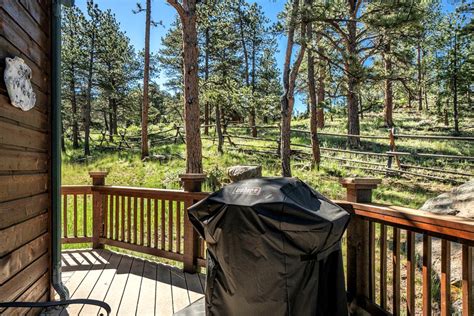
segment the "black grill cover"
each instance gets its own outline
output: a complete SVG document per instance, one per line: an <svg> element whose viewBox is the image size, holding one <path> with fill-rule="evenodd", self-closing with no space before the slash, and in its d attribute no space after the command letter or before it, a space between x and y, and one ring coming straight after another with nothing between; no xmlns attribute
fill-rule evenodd
<svg viewBox="0 0 474 316"><path fill-rule="evenodd" d="M241 181L226 186L190 208L189 213L191 221L208 246L207 252L208 264L206 292L206 315L343 315L348 316L340 240L349 221L350 214L296 178L261 178Z"/></svg>

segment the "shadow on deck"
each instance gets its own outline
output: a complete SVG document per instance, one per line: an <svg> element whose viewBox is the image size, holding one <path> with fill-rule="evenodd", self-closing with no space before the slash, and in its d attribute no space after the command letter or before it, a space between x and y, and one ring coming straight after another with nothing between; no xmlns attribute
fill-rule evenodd
<svg viewBox="0 0 474 316"><path fill-rule="evenodd" d="M182 309L203 296L205 283L205 276L201 274L191 274L183 273L181 269L164 264L157 263L126 255L117 253L107 250L76 250L72 251L63 251L62 258L63 282L68 289L72 298L85 298L103 300L111 306L113 315L170 315ZM98 315L101 309L95 306L79 305L72 305L62 311L60 315Z"/></svg>

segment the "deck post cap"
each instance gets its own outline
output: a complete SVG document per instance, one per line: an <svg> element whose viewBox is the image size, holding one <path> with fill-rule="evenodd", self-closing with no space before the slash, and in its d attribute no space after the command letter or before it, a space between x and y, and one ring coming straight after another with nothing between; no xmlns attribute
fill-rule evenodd
<svg viewBox="0 0 474 316"><path fill-rule="evenodd" d="M108 175L108 171L90 171L89 174L92 177L104 177Z"/></svg>
<svg viewBox="0 0 474 316"><path fill-rule="evenodd" d="M354 177L349 177L347 178L340 178L339 181L343 186L350 185L372 185L376 186L379 184L381 184L382 180L378 178L374 178L366 177L362 178Z"/></svg>
<svg viewBox="0 0 474 316"><path fill-rule="evenodd" d="M92 179L92 184L95 185L105 185L105 180L108 173L107 171L90 171L89 174Z"/></svg>
<svg viewBox="0 0 474 316"><path fill-rule="evenodd" d="M201 192L201 186L202 182L204 182L206 178L206 174L204 173L187 173L183 174L180 174L179 177L184 190L190 192Z"/></svg>

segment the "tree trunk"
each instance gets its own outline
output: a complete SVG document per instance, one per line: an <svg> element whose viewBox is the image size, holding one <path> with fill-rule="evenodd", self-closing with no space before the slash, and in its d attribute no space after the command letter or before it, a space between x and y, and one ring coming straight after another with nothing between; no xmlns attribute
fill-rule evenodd
<svg viewBox="0 0 474 316"><path fill-rule="evenodd" d="M91 115L92 87L93 83L92 78L93 80L93 68L95 56L95 48L96 32L94 29L91 36L91 43L89 59L88 70L88 74L86 96L86 103L83 110L84 128L85 133L84 140L84 156L90 156L90 135Z"/></svg>
<svg viewBox="0 0 474 316"><path fill-rule="evenodd" d="M218 138L218 151L221 155L223 152L223 144L224 140L221 123L221 116L220 107L217 103L215 106L216 126L216 130Z"/></svg>
<svg viewBox="0 0 474 316"><path fill-rule="evenodd" d="M426 86L425 84L423 91L424 89L424 93L425 107L426 111L430 110L429 109L428 91L427 87Z"/></svg>
<svg viewBox="0 0 474 316"><path fill-rule="evenodd" d="M356 78L352 73L356 71L358 59L356 50L357 44L357 39L356 35L357 29L356 21L357 19L356 4L354 0L349 0L349 9L351 20L347 22L348 36L347 35L346 46L347 55L345 62L345 68L348 78L347 102L348 110L348 134L356 135L360 135L359 111L358 98L359 78ZM359 147L360 143L360 137L349 137L349 144L351 148Z"/></svg>
<svg viewBox="0 0 474 316"><path fill-rule="evenodd" d="M248 52L247 43L245 39L244 24L241 7L242 5L242 1L239 1L237 5L237 9L239 21L239 25L240 39L243 51L244 61L244 71L245 81L246 87L250 87L250 77L249 54ZM251 106L248 119L251 132L252 137L256 137L255 118L255 109ZM252 52L252 56L254 59L254 52ZM252 93L253 95L253 90Z"/></svg>
<svg viewBox="0 0 474 316"><path fill-rule="evenodd" d="M78 149L79 147L79 131L77 109L77 98L75 89L75 85L74 70L72 72L72 79L70 83L71 102L72 112L72 131L73 145L72 145L74 149ZM72 69L74 69L74 66L72 66Z"/></svg>
<svg viewBox="0 0 474 316"><path fill-rule="evenodd" d="M107 131L108 129L109 135L109 141L113 142L114 129L114 125L113 127L114 122L113 113L112 100L109 96L108 103L108 108L109 124L107 125L106 115L104 118Z"/></svg>
<svg viewBox="0 0 474 316"><path fill-rule="evenodd" d="M422 59L421 52L421 45L422 44L418 43L417 48L417 62L418 82L418 110L421 111L423 110L423 106L422 87L422 70L421 57Z"/></svg>
<svg viewBox="0 0 474 316"><path fill-rule="evenodd" d="M310 102L310 131L311 135L312 157L312 167L316 166L319 170L320 160L320 149L318 136L317 132L317 111L316 86L315 81L314 58L310 48L307 53L307 69L308 91ZM313 36L313 32L312 23L308 23L307 28L307 41L311 43Z"/></svg>
<svg viewBox="0 0 474 316"><path fill-rule="evenodd" d="M62 153L66 153L65 141L64 130L64 125L62 120L61 122L61 149Z"/></svg>
<svg viewBox="0 0 474 316"><path fill-rule="evenodd" d="M109 111L104 110L102 112L104 121L105 131L105 135L109 130L110 132L108 120L107 116L108 112Z"/></svg>
<svg viewBox="0 0 474 316"><path fill-rule="evenodd" d="M256 44L254 39L252 42L252 68L251 72L252 78L251 82L252 90L252 99L254 102L254 96L256 88ZM256 121L256 115L255 104L252 104L250 111L250 118L249 122L251 126L252 137L256 137L258 136L257 132Z"/></svg>
<svg viewBox="0 0 474 316"><path fill-rule="evenodd" d="M143 102L141 116L141 155L142 159L149 156L148 139L148 120L149 98L149 75L150 53L150 38L151 16L151 0L146 0L146 18L145 41L145 57L144 72L143 95Z"/></svg>
<svg viewBox="0 0 474 316"><path fill-rule="evenodd" d="M444 124L445 126L449 126L448 107L449 109L449 97L446 102L446 105L444 109Z"/></svg>
<svg viewBox="0 0 474 316"><path fill-rule="evenodd" d="M205 32L205 67L204 71L205 81L207 83L209 76L209 46L210 38L209 27L206 27ZM206 101L204 111L204 133L205 135L209 135L209 114L210 110L209 109L209 105L208 101Z"/></svg>
<svg viewBox="0 0 474 316"><path fill-rule="evenodd" d="M384 116L385 126L390 128L393 127L393 95L392 78L391 80L392 72L392 63L390 55L390 43L387 43L383 54L385 73L384 106Z"/></svg>
<svg viewBox="0 0 474 316"><path fill-rule="evenodd" d="M186 143L186 173L203 173L202 158L202 146L200 134L200 119L199 96L198 59L198 43L196 25L196 0L183 0L183 5L179 7L181 20L183 29L183 49L184 71L184 115ZM174 3L174 1L169 2Z"/></svg>
<svg viewBox="0 0 474 316"><path fill-rule="evenodd" d="M317 126L319 129L323 129L325 124L324 114L325 98L325 90L326 68L326 64L324 60L321 56L325 56L325 50L323 45L319 45L318 48L319 53L318 54L319 58L318 69L319 74L318 78L317 97L318 109ZM318 43L320 40L318 37Z"/></svg>
<svg viewBox="0 0 474 316"><path fill-rule="evenodd" d="M458 75L457 58L457 35L455 32L454 39L454 62L453 83L453 110L454 130L455 134L459 134L460 133L459 128L458 105L458 92L457 79Z"/></svg>
<svg viewBox="0 0 474 316"><path fill-rule="evenodd" d="M293 51L295 30L295 25L299 8L299 0L293 0L289 24L287 46L285 56L285 60L283 74L283 86L284 92L281 98L281 129L280 133L281 147L280 153L282 164L282 176L287 177L291 177L291 166L290 162L291 154L291 121L294 104L294 92L296 79L301 63L303 59L306 47L306 42L303 40L301 44L301 48L295 61L291 68L291 59ZM304 38L306 34L306 24L304 18L301 27L301 37Z"/></svg>
<svg viewBox="0 0 474 316"><path fill-rule="evenodd" d="M117 101L116 99L112 99L112 110L113 116L112 114L113 122L113 134L116 135L118 134L118 129L117 116L117 112L118 108L117 105Z"/></svg>

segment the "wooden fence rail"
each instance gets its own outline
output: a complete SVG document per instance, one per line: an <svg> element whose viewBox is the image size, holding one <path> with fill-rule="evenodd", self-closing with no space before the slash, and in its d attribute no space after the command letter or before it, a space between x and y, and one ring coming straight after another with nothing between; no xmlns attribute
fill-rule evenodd
<svg viewBox="0 0 474 316"><path fill-rule="evenodd" d="M442 315L451 315L454 295L451 286L451 266L457 259L462 267L461 293L463 315L473 316L473 270L474 221L451 216L442 216L402 207L378 205L371 203L372 190L379 184L379 179L343 179L341 183L347 190L346 201L334 201L354 215L343 241L343 252L346 258L347 293L353 302L351 309L356 313L360 308L376 315L413 315L417 314L430 315L434 313L433 280L433 269L432 246L433 240L441 239L441 268L438 312ZM185 263L185 268L192 269L193 265L205 267L205 243L195 235L185 211L190 206L208 195L208 193L104 185L106 173L92 173L93 185L62 187L63 203L63 243L92 243L94 248L112 246ZM453 247L462 248L460 258L451 255ZM421 290L417 290L417 284L421 284Z"/></svg>
<svg viewBox="0 0 474 316"><path fill-rule="evenodd" d="M374 160L384 157L386 158L385 166L377 161L356 161L357 165L361 165L360 169L382 174L399 175L407 177L420 177L432 180L462 183L474 175L469 164L474 160L474 156L401 151L397 150L396 139L407 138L429 140L433 139L455 141L470 142L474 141L474 137L462 137L433 135L414 135L396 134L394 129L390 129L388 136L378 135L360 135L318 132L318 136L326 136L347 138L356 137L363 139L377 139L388 140L387 145L387 150L377 151L365 151L358 149L350 149L336 148L321 146L320 149L322 152L339 153L349 155L361 155ZM237 143L231 139L244 140L250 140L276 144L271 149L268 145L262 146L258 144L251 144L256 149L255 153L259 153L258 149L262 148L275 150L275 155L279 155L279 136L271 138L262 136L256 137L231 134L228 130L225 136L232 148L247 147L251 147L247 144ZM332 155L324 155L325 160L330 160L343 161L350 164L342 165L342 167L350 168L354 168L352 157L343 157ZM450 160L450 165L454 168L448 169L444 169L436 168L439 160ZM401 159L412 158L421 159L424 161L419 165L402 163ZM311 149L312 145L292 142L290 147L295 148ZM310 131L299 129L291 129L292 134L298 134L309 135ZM312 153L301 150L292 150L292 152L306 156L310 159ZM228 125L228 128L240 129L249 127L239 125L235 126ZM423 172L413 172L405 169L417 169ZM263 126L267 129L271 129L273 127L267 126ZM383 168L371 168L375 165ZM426 161L431 164L426 167ZM273 129L280 128L274 125ZM396 163L394 168L393 160Z"/></svg>

